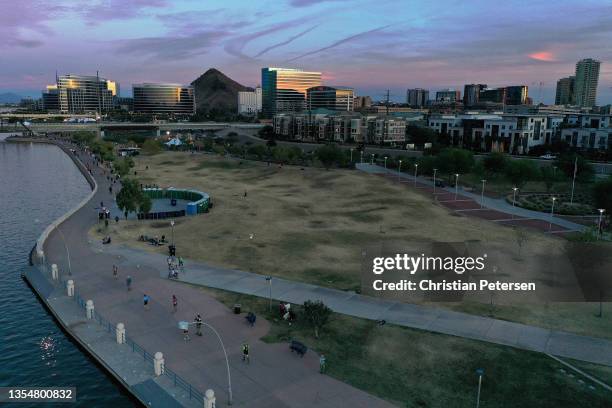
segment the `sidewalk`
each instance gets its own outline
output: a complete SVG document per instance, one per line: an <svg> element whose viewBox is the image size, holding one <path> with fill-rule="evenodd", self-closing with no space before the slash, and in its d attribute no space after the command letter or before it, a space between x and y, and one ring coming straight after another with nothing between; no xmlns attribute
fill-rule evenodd
<svg viewBox="0 0 612 408"><path fill-rule="evenodd" d="M455 197L455 190L453 185L448 187L436 187L435 198L443 205L457 212L468 212L472 216L489 219L494 222L503 223L510 220L519 225L533 227L548 233L563 233L575 231L583 231L587 227L555 216L551 217L549 213L544 213L513 206L503 198L493 198L485 196L483 200L481 195L463 190L460 185L457 191L457 201ZM414 182L414 176L407 173L402 173L376 165L364 163L357 163L356 168L367 173L381 175L408 185L412 187ZM434 194L432 180L417 176L417 188L425 188L427 192Z"/></svg>
<svg viewBox="0 0 612 408"><path fill-rule="evenodd" d="M217 339L211 331L204 329L202 337L192 335L190 341L184 341L177 323L182 320L192 321L197 313L202 314L204 321L216 328L223 339L229 358L234 404L238 407L260 408L277 407L391 407L389 403L318 372L318 356L311 350L302 359L290 352L288 344L265 344L258 339L268 331L268 322L259 320L253 329L247 324L244 317L232 314L230 310L212 297L204 295L199 289L161 278L159 271L140 259L93 251L87 240L87 234L91 225L97 222L95 209L101 202L110 203L113 199L108 193L108 182L105 175L81 153L80 158L89 162L99 187L92 200L52 232L45 245L46 261L57 264L65 280L68 269L68 255L76 289L84 299L93 299L96 311L113 324L120 322L125 324L127 335L151 354L160 351L164 354L166 366L186 380L202 394L211 387L215 392L218 406L226 406L228 401L227 372L224 355ZM250 345L251 363L247 365L241 361L240 345L245 341ZM127 274L133 278L132 291L127 292L125 281ZM178 311L172 312L171 298L174 293L178 299ZM145 293L151 297L149 310L143 308L143 297ZM119 278L113 279L112 264L119 266ZM72 327L73 334L79 335Z"/></svg>

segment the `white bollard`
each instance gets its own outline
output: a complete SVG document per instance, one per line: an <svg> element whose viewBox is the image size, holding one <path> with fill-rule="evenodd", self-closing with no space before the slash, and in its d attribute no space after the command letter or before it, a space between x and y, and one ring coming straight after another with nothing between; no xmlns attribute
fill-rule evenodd
<svg viewBox="0 0 612 408"><path fill-rule="evenodd" d="M125 339L126 335L126 332L125 327L123 323L118 323L116 327L116 340L118 344L123 344L127 341Z"/></svg>
<svg viewBox="0 0 612 408"><path fill-rule="evenodd" d="M215 408L216 406L216 398L212 389L208 389L205 393L204 400L204 408Z"/></svg>
<svg viewBox="0 0 612 408"><path fill-rule="evenodd" d="M59 275L58 271L58 267L57 264L52 264L51 267L52 279L54 280L58 280Z"/></svg>
<svg viewBox="0 0 612 408"><path fill-rule="evenodd" d="M164 374L165 368L165 363L162 352L156 352L154 356L154 367L155 375L158 376Z"/></svg>
<svg viewBox="0 0 612 408"><path fill-rule="evenodd" d="M93 300L87 300L86 303L86 315L88 319L93 319L94 317L94 305Z"/></svg>
<svg viewBox="0 0 612 408"><path fill-rule="evenodd" d="M67 290L67 294L69 297L73 297L74 295L74 281L71 279L72 280L68 280L66 286Z"/></svg>

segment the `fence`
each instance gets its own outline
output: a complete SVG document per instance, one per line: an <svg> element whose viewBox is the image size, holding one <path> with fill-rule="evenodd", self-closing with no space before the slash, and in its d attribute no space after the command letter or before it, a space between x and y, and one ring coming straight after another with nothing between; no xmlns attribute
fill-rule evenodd
<svg viewBox="0 0 612 408"><path fill-rule="evenodd" d="M204 398L203 394L167 366L165 366L163 374L169 378L173 382L174 386L183 389L189 396L189 400L193 399L202 404ZM153 365L154 361L154 356L128 336L126 336L126 345L131 348L132 352L141 356L144 361ZM94 309L94 320L110 334L113 334L116 326L104 317ZM74 298L78 306L82 309L86 310L86 300L80 295L79 291L75 289ZM44 262L37 265L38 269L46 278L51 278L50 273L51 268ZM56 286L63 285L64 288L68 279L64 279L64 276L60 276Z"/></svg>

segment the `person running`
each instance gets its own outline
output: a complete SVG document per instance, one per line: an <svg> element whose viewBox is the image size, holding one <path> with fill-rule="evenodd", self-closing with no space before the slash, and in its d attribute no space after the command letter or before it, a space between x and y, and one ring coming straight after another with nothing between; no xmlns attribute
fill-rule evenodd
<svg viewBox="0 0 612 408"><path fill-rule="evenodd" d="M173 313L175 313L177 310L178 302L177 298L173 293L172 298Z"/></svg>
<svg viewBox="0 0 612 408"><path fill-rule="evenodd" d="M196 318L195 319L196 331L196 335L201 336L202 336L201 327L202 329L202 319L200 314L197 314Z"/></svg>
<svg viewBox="0 0 612 408"><path fill-rule="evenodd" d="M145 310L148 310L149 308L149 301L150 299L148 295L146 294L144 294L143 298L143 302Z"/></svg>
<svg viewBox="0 0 612 408"><path fill-rule="evenodd" d="M190 339L188 332L189 332L188 326L187 324L183 330L183 335L184 341L189 341Z"/></svg>
<svg viewBox="0 0 612 408"><path fill-rule="evenodd" d="M322 353L319 360L320 366L320 372L322 375L325 371L326 365L326 359L324 355Z"/></svg>
<svg viewBox="0 0 612 408"><path fill-rule="evenodd" d="M113 276L115 279L118 278L118 267L115 265L113 265Z"/></svg>
<svg viewBox="0 0 612 408"><path fill-rule="evenodd" d="M242 360L246 362L248 364L250 363L249 350L249 346L246 342L242 344Z"/></svg>
<svg viewBox="0 0 612 408"><path fill-rule="evenodd" d="M128 292L129 291L131 290L132 279L131 276L128 275L126 279L126 284Z"/></svg>

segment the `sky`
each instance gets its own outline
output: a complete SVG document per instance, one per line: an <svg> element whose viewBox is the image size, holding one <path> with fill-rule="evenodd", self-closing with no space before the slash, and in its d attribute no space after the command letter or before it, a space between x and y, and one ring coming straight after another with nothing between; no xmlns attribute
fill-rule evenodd
<svg viewBox="0 0 612 408"><path fill-rule="evenodd" d="M260 83L261 67L272 66L321 71L325 85L354 87L357 94L381 99L388 88L394 101L404 101L406 88L419 87L433 91L448 87L462 90L465 83L485 83L492 87L525 84L535 102L553 103L556 80L573 74L577 60L594 57L602 62L598 92L598 104L612 104L612 2L584 0L529 1L451 0L422 1L400 0L256 0L0 0L0 93L9 91L36 96L45 85L54 82L55 72L94 75L98 69L101 76L120 82L122 95L130 95L133 82L166 82L189 83L209 68L215 67L244 85L254 86Z"/></svg>

